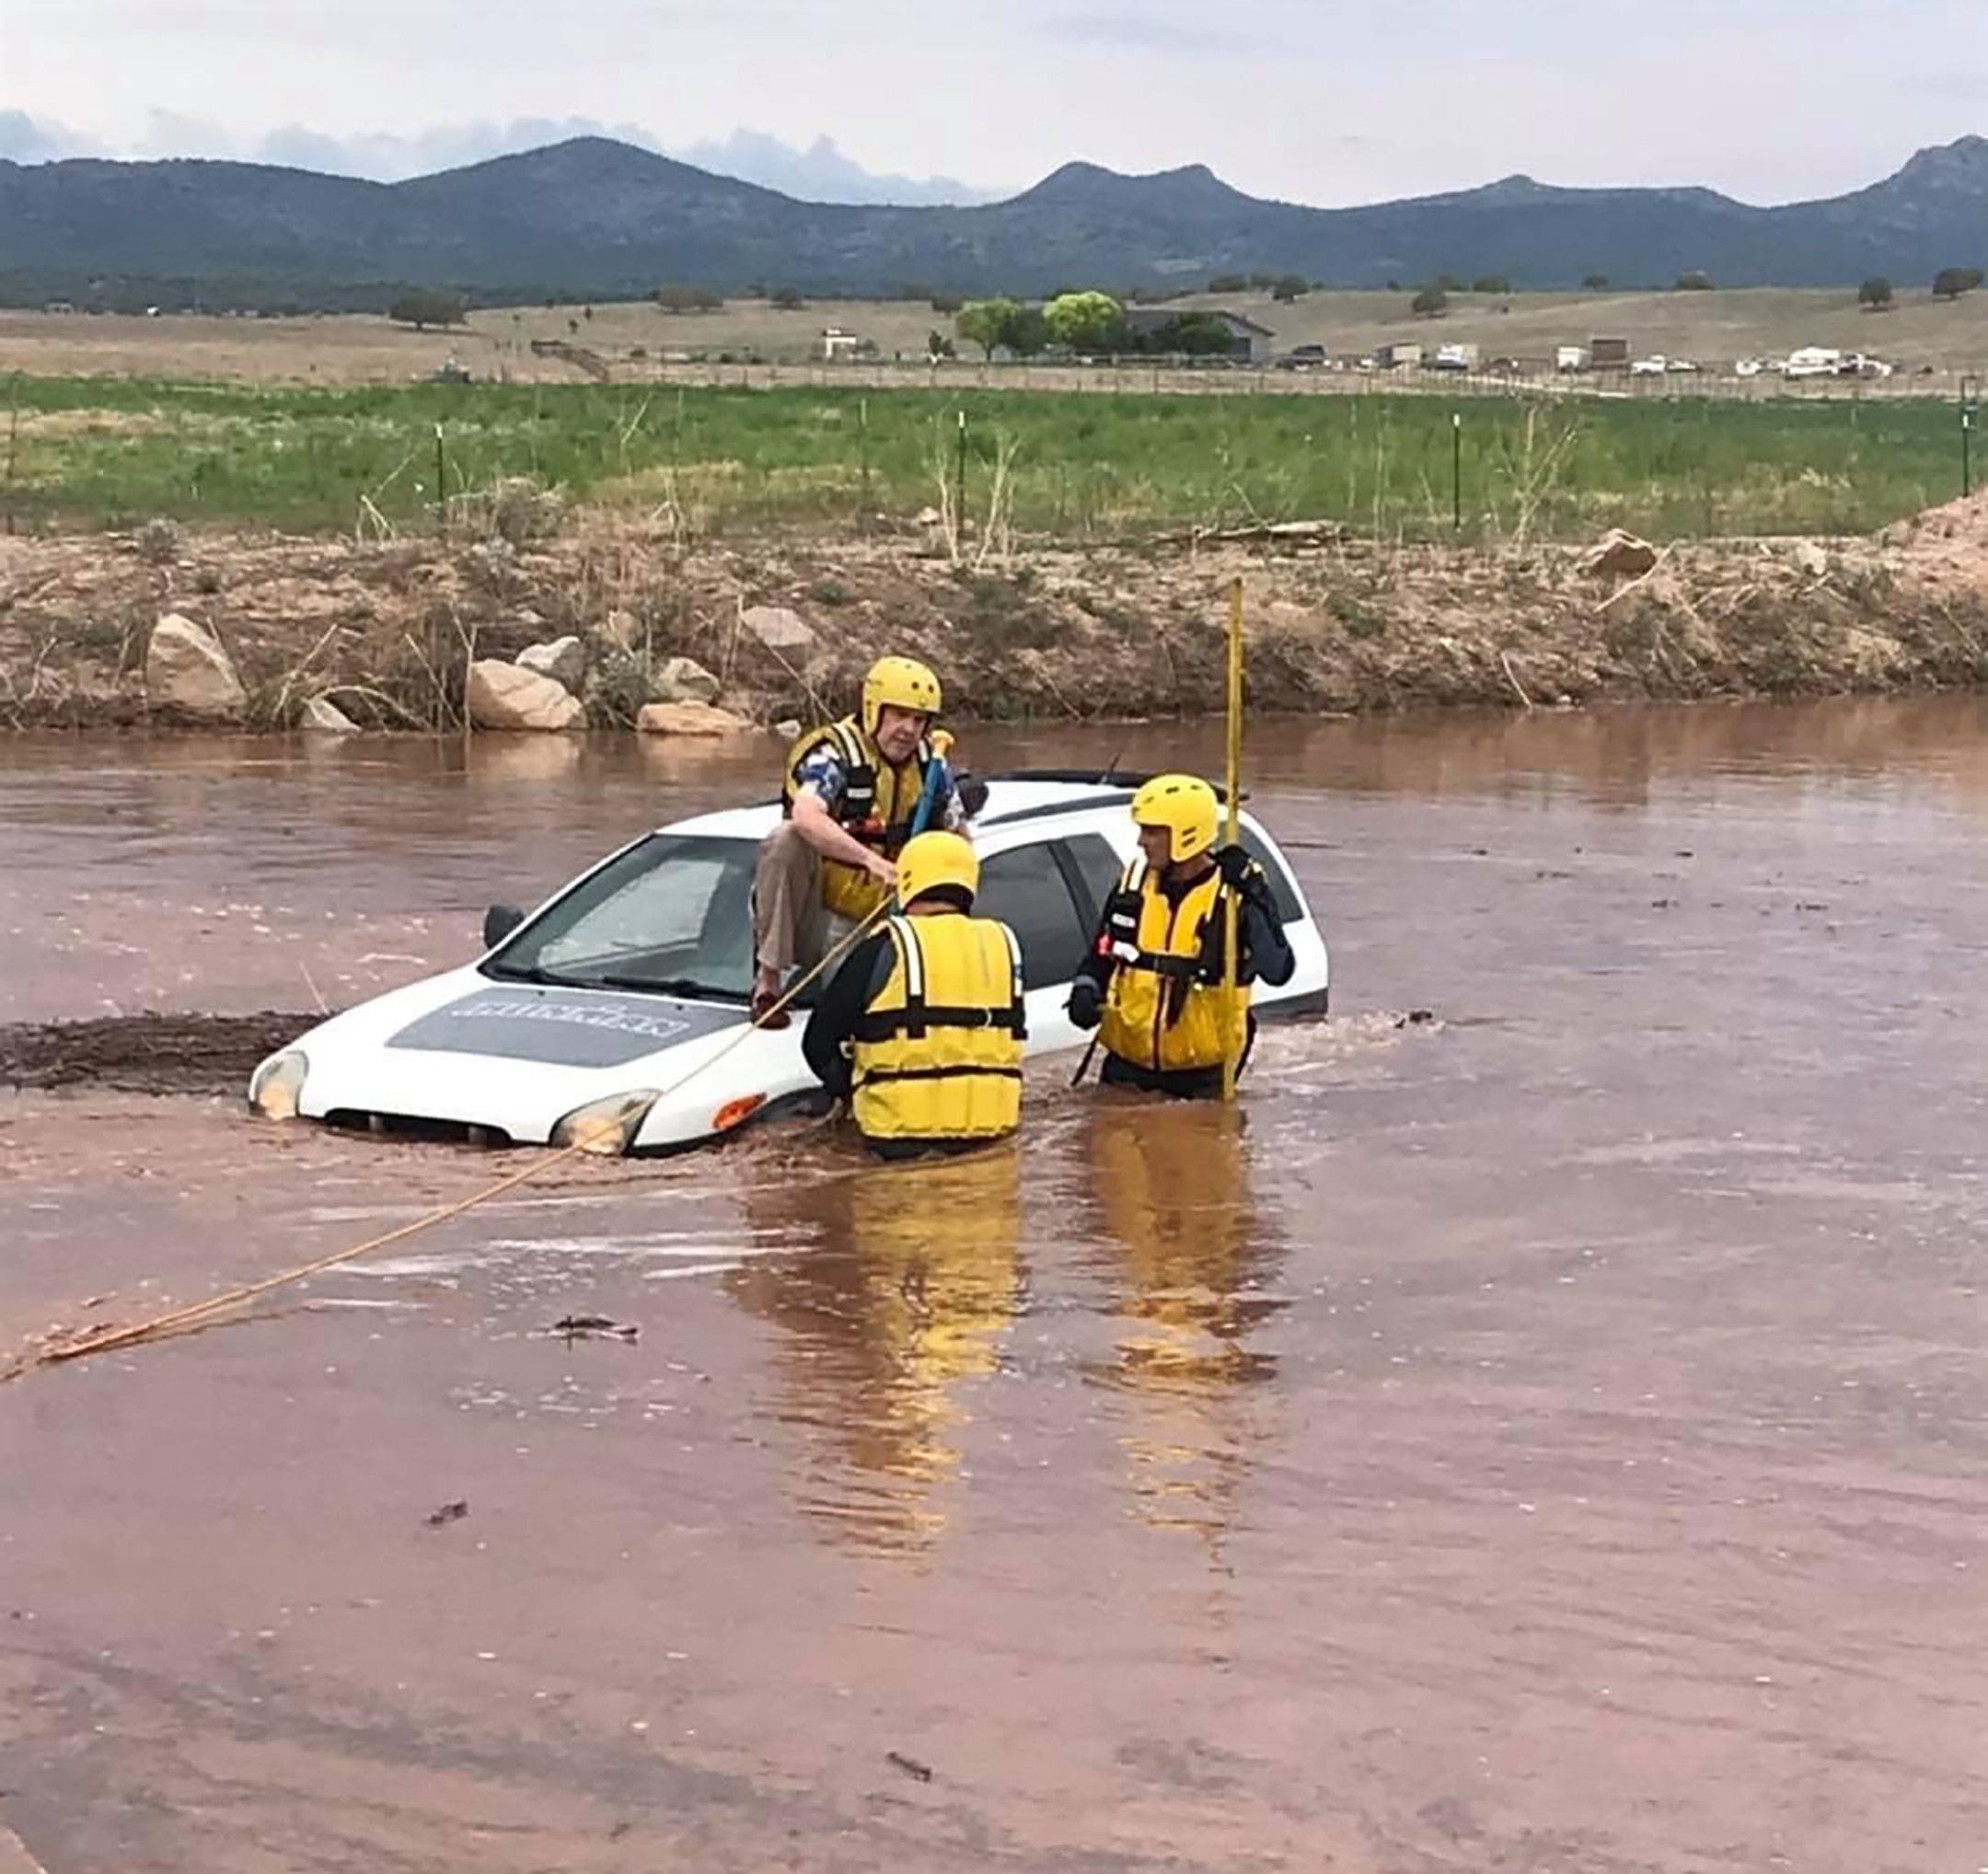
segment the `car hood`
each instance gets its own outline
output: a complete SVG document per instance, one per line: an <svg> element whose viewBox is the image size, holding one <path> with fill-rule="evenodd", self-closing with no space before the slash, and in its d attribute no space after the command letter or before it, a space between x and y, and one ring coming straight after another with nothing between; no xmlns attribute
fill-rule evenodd
<svg viewBox="0 0 1988 1874"><path fill-rule="evenodd" d="M619 1065L746 1020L744 1008L665 1001L653 996L489 982L422 1014L386 1038L387 1048L490 1057L569 1067L597 1068Z"/></svg>

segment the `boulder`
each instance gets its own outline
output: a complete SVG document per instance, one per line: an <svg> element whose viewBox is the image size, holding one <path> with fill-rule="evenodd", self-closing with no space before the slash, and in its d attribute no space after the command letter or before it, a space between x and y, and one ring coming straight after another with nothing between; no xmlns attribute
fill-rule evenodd
<svg viewBox="0 0 1988 1874"><path fill-rule="evenodd" d="M694 659L679 655L666 659L653 674L653 686L657 700L668 702L715 702L722 690L722 685L716 677Z"/></svg>
<svg viewBox="0 0 1988 1874"><path fill-rule="evenodd" d="M637 728L646 734L697 737L718 737L748 732L753 726L743 718L728 711L698 701L658 701L646 704L638 714Z"/></svg>
<svg viewBox="0 0 1988 1874"><path fill-rule="evenodd" d="M359 733L358 725L333 703L322 697L311 697L304 704L301 726L307 731L329 734L347 735Z"/></svg>
<svg viewBox="0 0 1988 1874"><path fill-rule="evenodd" d="M1789 557L1797 569L1810 579L1826 578L1831 569L1830 554L1822 546L1812 540L1797 540L1789 546Z"/></svg>
<svg viewBox="0 0 1988 1874"><path fill-rule="evenodd" d="M202 719L220 721L238 718L246 709L247 694L224 647L207 629L181 615L173 612L159 619L148 642L145 663L145 685L148 700L155 708L168 708Z"/></svg>
<svg viewBox="0 0 1988 1874"><path fill-rule="evenodd" d="M584 711L579 700L553 677L501 659L480 659L469 665L465 698L472 723L481 729L555 732L584 728Z"/></svg>
<svg viewBox="0 0 1988 1874"><path fill-rule="evenodd" d="M584 682L588 661L585 648L579 637L568 634L549 642L534 644L519 654L515 660L517 666L549 677L569 690L577 692Z"/></svg>
<svg viewBox="0 0 1988 1874"><path fill-rule="evenodd" d="M1654 569L1659 556L1657 549L1646 541L1621 529L1610 529L1583 559L1583 571L1589 578L1637 578Z"/></svg>
<svg viewBox="0 0 1988 1874"><path fill-rule="evenodd" d="M815 642L816 633L798 614L787 607L757 606L746 609L742 617L743 625L765 647L777 651L809 648Z"/></svg>
<svg viewBox="0 0 1988 1874"><path fill-rule="evenodd" d="M803 725L799 719L789 718L780 720L772 724L772 730L775 735L790 744L798 739L803 732Z"/></svg>

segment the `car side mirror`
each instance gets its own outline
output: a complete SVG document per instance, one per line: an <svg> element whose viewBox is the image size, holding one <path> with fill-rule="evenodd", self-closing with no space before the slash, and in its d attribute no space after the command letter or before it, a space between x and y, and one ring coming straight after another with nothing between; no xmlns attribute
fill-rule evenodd
<svg viewBox="0 0 1988 1874"><path fill-rule="evenodd" d="M964 816L970 819L977 816L985 807L988 795L988 782L974 773L963 771L954 778L954 791Z"/></svg>
<svg viewBox="0 0 1988 1874"><path fill-rule="evenodd" d="M482 937L486 950L494 949L520 927L526 920L525 913L517 907L503 903L490 905L485 913L482 924Z"/></svg>

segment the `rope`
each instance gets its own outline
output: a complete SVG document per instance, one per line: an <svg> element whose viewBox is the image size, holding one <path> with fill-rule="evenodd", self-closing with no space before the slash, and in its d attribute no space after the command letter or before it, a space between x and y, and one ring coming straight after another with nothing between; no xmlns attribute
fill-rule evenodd
<svg viewBox="0 0 1988 1874"><path fill-rule="evenodd" d="M109 1329L78 1341L39 1349L0 1368L0 1384L42 1365L57 1364L191 1331L212 1316L260 1296L364 1256L450 1220L541 1176L591 1148L584 1143L568 1146L468 1196L366 1241L285 1272L126 1327ZM658 1093L656 1104L667 1099L730 1053L748 1035L768 1025L807 987L858 943L890 905L887 897L775 1001L735 1032L719 1049Z"/></svg>

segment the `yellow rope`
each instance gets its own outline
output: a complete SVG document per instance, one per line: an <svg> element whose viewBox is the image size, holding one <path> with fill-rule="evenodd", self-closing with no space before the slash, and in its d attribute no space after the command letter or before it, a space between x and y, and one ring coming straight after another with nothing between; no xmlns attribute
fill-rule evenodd
<svg viewBox="0 0 1988 1874"><path fill-rule="evenodd" d="M263 1294L358 1258L445 1221L542 1175L590 1148L577 1143L539 1160L475 1193L365 1242L288 1271L127 1327L109 1329L78 1341L38 1350L0 1369L0 1384L43 1364L56 1364L190 1331L209 1317ZM863 938L889 905L888 897L773 1002L739 1030L721 1047L658 1094L658 1105L730 1053L747 1035L767 1026L808 986Z"/></svg>

